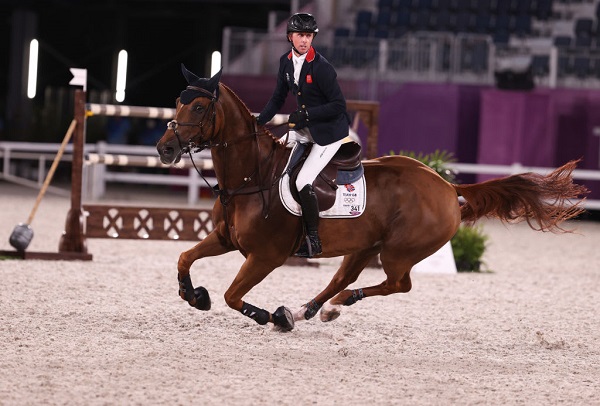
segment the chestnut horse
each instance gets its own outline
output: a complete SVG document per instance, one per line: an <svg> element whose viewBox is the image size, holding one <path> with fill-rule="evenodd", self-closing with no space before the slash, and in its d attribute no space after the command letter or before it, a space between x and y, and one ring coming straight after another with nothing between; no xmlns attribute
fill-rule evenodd
<svg viewBox="0 0 600 406"><path fill-rule="evenodd" d="M257 126L256 119L233 91L219 82L220 74L210 79L201 79L183 70L189 85L177 100L176 115L156 147L163 164L178 162L182 154L210 148L218 186L218 197L213 208L213 231L191 249L180 254L178 262L179 293L181 298L200 310L210 310L210 299L205 287L193 288L189 269L196 260L238 250L246 259L224 296L227 305L262 324L272 323L281 330L292 330L295 321L312 318L320 309L320 320L329 321L339 317L342 305L352 305L363 298L411 291L410 271L415 264L434 253L453 237L462 220L471 223L483 217L495 217L507 222L527 221L534 230L563 232L560 223L581 213L581 201L573 205L570 200L586 193L585 187L573 183L571 174L577 162L570 162L546 176L530 173L520 174L475 184L458 185L449 183L427 166L411 158L400 156L386 156L363 162L368 194L363 215L349 219L320 219L319 230L323 245L321 258L344 256L341 266L325 289L293 313L283 305L272 313L242 301L249 291L297 251L303 236L302 219L289 213L280 202L277 184L290 150L264 128ZM346 289L378 254L386 279L378 285L350 290ZM462 196L466 202L460 206L458 196Z"/></svg>

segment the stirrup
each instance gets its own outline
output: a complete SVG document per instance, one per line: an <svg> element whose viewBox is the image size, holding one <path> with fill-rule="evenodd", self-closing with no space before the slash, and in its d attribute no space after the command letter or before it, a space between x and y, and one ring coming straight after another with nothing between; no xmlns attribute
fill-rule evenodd
<svg viewBox="0 0 600 406"><path fill-rule="evenodd" d="M305 239L300 247L294 255L294 256L298 257L311 258L318 255L322 254L322 247L320 239L317 233L313 233L307 234Z"/></svg>

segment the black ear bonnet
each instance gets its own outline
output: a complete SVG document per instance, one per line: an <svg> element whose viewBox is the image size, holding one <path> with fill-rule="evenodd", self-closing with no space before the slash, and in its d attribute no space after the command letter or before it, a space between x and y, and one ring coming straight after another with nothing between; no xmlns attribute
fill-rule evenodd
<svg viewBox="0 0 600 406"><path fill-rule="evenodd" d="M222 72L222 69L211 78L201 78L189 71L182 62L181 66L182 72L189 85L180 95L180 102L183 104L188 104L197 97L205 97L214 100L218 100L219 94L219 83Z"/></svg>

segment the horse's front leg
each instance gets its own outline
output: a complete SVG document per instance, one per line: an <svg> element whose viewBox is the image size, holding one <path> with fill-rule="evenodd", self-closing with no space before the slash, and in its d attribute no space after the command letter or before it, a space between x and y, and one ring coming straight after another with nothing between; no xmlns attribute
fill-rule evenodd
<svg viewBox="0 0 600 406"><path fill-rule="evenodd" d="M256 321L259 325L264 325L270 322L283 331L288 331L293 329L294 325L294 319L290 310L283 306L281 306L272 314L264 309L258 308L242 300L245 295L277 267L280 265L272 261L267 261L259 259L254 255L250 254L240 269L234 280L225 293L224 298L229 307Z"/></svg>
<svg viewBox="0 0 600 406"><path fill-rule="evenodd" d="M180 254L178 265L179 294L182 299L186 301L192 306L200 310L209 310L211 306L211 302L208 292L204 287L200 286L194 289L190 275L190 269L193 263L200 258L221 255L233 250L235 248L226 242L214 229L207 237L197 244L191 249Z"/></svg>

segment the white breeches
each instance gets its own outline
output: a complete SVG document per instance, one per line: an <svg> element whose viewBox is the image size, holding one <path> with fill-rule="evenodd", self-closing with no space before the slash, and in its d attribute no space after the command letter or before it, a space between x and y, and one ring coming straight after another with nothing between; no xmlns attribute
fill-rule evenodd
<svg viewBox="0 0 600 406"><path fill-rule="evenodd" d="M289 140L304 143L313 143L312 149L298 175L296 182L297 191L300 191L304 186L312 184L318 175L339 149L343 143L343 139L335 142L331 144L322 146L314 142L307 128L298 131L290 130L289 133Z"/></svg>

